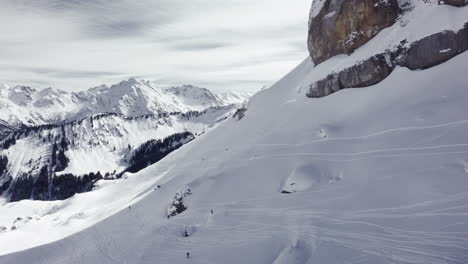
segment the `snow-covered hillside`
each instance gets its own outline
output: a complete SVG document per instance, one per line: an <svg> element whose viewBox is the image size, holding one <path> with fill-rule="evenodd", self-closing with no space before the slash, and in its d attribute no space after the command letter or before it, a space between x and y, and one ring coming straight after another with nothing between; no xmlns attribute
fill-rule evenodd
<svg viewBox="0 0 468 264"><path fill-rule="evenodd" d="M305 95L311 84L346 64L352 65L399 41L392 32L403 32L416 40L441 30L459 30L468 9L434 5L426 6L422 3L397 24L385 30L350 56L337 56L315 67L309 58L273 86L255 95L242 111L155 164L136 174L125 174L122 179L110 182L100 181L95 191L77 195L68 200L47 203L28 201L5 204L0 209L0 246L0 264L33 263L226 263L311 264L315 263L410 264L424 263L439 264L468 264L468 117L465 110L468 97L468 53L464 52L437 66L417 71L397 66L390 75L377 84L362 89L346 89L322 98L310 99ZM424 27L423 17L430 19L438 28Z"/></svg>
<svg viewBox="0 0 468 264"><path fill-rule="evenodd" d="M192 138L202 134L230 116L236 111L236 104L222 107L212 107L200 112L176 113L166 113L130 118L116 114L98 114L82 120L61 125L48 125L24 129L18 132L10 133L0 144L0 156L7 160L4 171L0 172L0 200L13 201L28 199L52 200L69 198L73 194L85 191L92 187L92 182L101 177L108 179L114 179L120 177L120 173L133 166L132 159L142 145L151 140L173 140L169 137L176 137L184 140L188 137ZM64 176L81 178L91 173L99 175L84 182L63 182ZM38 191L38 183L41 173L47 178L42 185L49 186L42 191ZM51 193L50 188L68 189ZM182 133L190 133L185 136L177 137ZM163 152L170 152L171 145ZM148 166L144 163L140 168ZM55 184L48 184L51 180ZM48 195L38 194L42 192ZM158 160L152 159L153 163ZM157 155L154 153L146 155ZM185 141L180 144L188 143Z"/></svg>
<svg viewBox="0 0 468 264"><path fill-rule="evenodd" d="M122 114L128 117L134 117L165 112L177 112L200 111L212 107L224 106L235 103L240 104L246 101L250 95L233 94L215 94L206 89L188 85L184 86L165 89L159 87L151 81L139 80L132 78L109 87L104 85L93 88L83 92L72 93L50 88L39 91L30 87L20 86L10 87L6 85L0 87L0 121L5 122L13 126L26 125L40 125L65 121L79 120L100 113L113 113Z"/></svg>
<svg viewBox="0 0 468 264"><path fill-rule="evenodd" d="M102 219L105 214L121 209L117 214L79 233L59 242L0 258L0 263L25 263L39 259L46 263L186 263L186 251L191 253L191 263L404 263L467 263L468 229L466 222L468 195L467 153L468 123L464 109L468 98L466 69L468 58L466 53L430 70L415 72L400 67L387 80L370 88L347 90L322 99L311 100L295 91L305 77L314 72L309 59L270 89L254 96L243 120L231 119L144 171L91 193L82 194L64 203L36 204L32 202L13 203L0 207L3 223L13 224L15 218L29 219L13 231L8 230L0 234L0 249L3 254L58 239ZM167 211L174 195L187 188L193 193L184 200L188 210L167 220ZM61 214L54 214L54 206L62 208ZM185 230L191 233L191 237L184 237ZM283 190L296 191L286 195Z"/></svg>
<svg viewBox="0 0 468 264"><path fill-rule="evenodd" d="M90 191L98 179L117 179L126 171L136 172L158 161L171 152L219 123L231 115L244 104L249 96L235 93L215 94L206 89L188 85L161 89L151 82L132 78L110 87L104 85L78 93L69 93L51 88L40 91L24 86L10 87L6 85L0 90L0 167L0 200L6 202L28 199L46 200L67 199L75 194Z"/></svg>

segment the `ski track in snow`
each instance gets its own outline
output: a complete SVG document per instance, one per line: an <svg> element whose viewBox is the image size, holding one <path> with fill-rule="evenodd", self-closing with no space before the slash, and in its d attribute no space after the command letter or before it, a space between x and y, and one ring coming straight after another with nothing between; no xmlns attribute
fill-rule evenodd
<svg viewBox="0 0 468 264"><path fill-rule="evenodd" d="M464 260L468 259L468 232L433 232L414 230L404 230L376 224L370 221L360 221L352 219L393 218L397 217L406 218L443 216L447 217L460 215L460 213L453 213L437 214L433 211L418 213L407 213L401 212L413 207L418 207L422 209L437 202L441 206L447 206L451 199L445 199L441 201L434 201L398 208L381 208L373 211L391 211L377 215L362 214L364 212L347 212L340 215L322 211L315 211L310 208L253 208L249 210L242 210L230 209L231 217L243 219L257 216L259 210L264 217L271 219L284 218L284 211L288 212L288 222L284 224L268 224L261 221L241 221L236 227L226 228L222 225L210 225L202 232L207 232L227 235L230 239L220 240L218 236L210 240L205 240L186 239L182 237L173 235L164 228L161 229L159 234L165 236L169 243L181 244L188 248L193 244L208 248L224 243L226 247L247 245L251 240L265 239L272 236L281 236L285 239L290 236L290 231L286 226L294 226L295 222L299 220L312 223L302 228L314 230L320 225L320 233L306 239L318 239L331 242L360 251L362 250L367 253L384 256L396 262L412 263L398 257L409 254L435 260L442 260L462 264ZM466 250L466 254L451 256L441 256L436 253L445 248ZM376 231L349 232L351 226L357 226L363 228L376 229ZM464 202L468 201L468 192L454 196L452 201L463 199ZM427 247L434 247L439 251L428 251ZM466 207L453 207L444 209L447 210L457 208L461 209ZM206 212L208 208L199 209L199 212ZM464 210L461 215L468 216ZM223 208L208 207L217 210ZM194 209L191 214L198 213ZM179 225L174 222L169 224Z"/></svg>
<svg viewBox="0 0 468 264"><path fill-rule="evenodd" d="M468 120L460 120L458 121L428 126L422 126L402 127L389 129L373 133L368 135L362 136L352 137L332 138L322 139L304 143L292 144L265 143L261 144L255 144L258 146L298 146L313 145L313 144L336 141L360 140L363 140L395 132L408 131L428 130L429 129L440 128L464 124L468 124Z"/></svg>
<svg viewBox="0 0 468 264"><path fill-rule="evenodd" d="M417 256L436 261L444 261L463 264L468 259L468 232L433 232L417 230L404 230L374 223L370 219L376 219L380 221L397 218L404 219L412 219L442 217L451 218L468 217L467 205L455 205L468 202L468 192L463 192L445 197L439 200L426 201L421 203L396 207L344 212L339 214L328 211L316 211L311 207L264 208L240 209L229 209L230 215L241 219L253 217L259 212L271 219L284 217L284 212L287 211L290 222L280 225L251 221L242 221L235 228L227 229L220 225L210 225L206 227L206 232L229 234L228 246L240 246L247 245L250 240L266 239L272 235L290 237L290 230L283 226L294 226L294 222L305 219L312 224L303 228L317 229L317 223L320 223L320 234L306 239L316 240L318 235L320 240L330 242L373 255L383 256L396 263L419 263L419 260L410 261L402 256ZM270 159L278 157L313 156L356 156L389 152L400 152L434 150L452 148L467 147L468 144L448 144L444 145L406 148L394 148L364 151L353 153L296 153L276 155L260 156L254 159ZM294 147L319 143L326 143L339 140L355 141L367 139L373 137L383 137L394 132L425 130L436 128L440 128L468 123L468 119L459 121L423 127L407 127L390 129L365 136L344 138L333 138L301 144L258 144L262 146L285 146ZM160 235L165 235L168 241L185 244L187 248L194 243L207 248L218 245L220 241L218 237L208 240L193 242L193 239L187 239L171 234L162 227ZM468 151L429 152L410 154L374 155L362 158L337 160L346 162L379 157L401 157L429 155L466 154ZM191 214L201 213L213 208L217 211L222 209L227 205L212 203L208 207L191 210ZM443 252L449 249L459 249L467 253L453 256L449 254L443 256L438 252ZM358 226L362 228L376 229L377 231L346 232L354 229L349 226ZM193 161L181 166L187 168L200 161ZM256 200L243 200L236 203L251 203ZM235 162L247 162L252 160L250 159L232 161ZM262 197L257 200L265 201L269 197ZM465 222L457 222L452 225L465 224ZM348 263L360 263L358 259ZM433 248L438 249L431 251L426 248ZM271 198L278 198L273 194ZM437 209L431 209L434 205Z"/></svg>

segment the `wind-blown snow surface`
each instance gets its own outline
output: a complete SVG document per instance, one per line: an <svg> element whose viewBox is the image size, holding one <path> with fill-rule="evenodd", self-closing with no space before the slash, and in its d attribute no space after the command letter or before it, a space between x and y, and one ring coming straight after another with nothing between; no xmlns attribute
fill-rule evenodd
<svg viewBox="0 0 468 264"><path fill-rule="evenodd" d="M47 222L52 235L77 226L90 224L88 217L106 213L108 203L123 210L81 232L57 242L0 258L0 263L223 263L468 263L468 117L466 113L468 52L426 71L413 71L399 67L382 83L368 88L344 90L323 99L309 99L297 92L305 80L315 73L308 59L278 83L253 97L243 120L231 119L145 170L109 187L71 199L63 206L81 210L68 221L54 226L52 217ZM41 243L46 231L39 228L29 229L26 222L23 227L11 232L0 233L0 249L3 254ZM193 193L184 200L188 210L168 220L166 215L169 204L174 195L188 187ZM15 210L15 204L8 204L9 210ZM183 237L186 229L191 237ZM190 262L186 258L186 252L190 252ZM292 194L280 193L286 189ZM156 184L163 186L155 191ZM125 206L135 203L130 209Z"/></svg>

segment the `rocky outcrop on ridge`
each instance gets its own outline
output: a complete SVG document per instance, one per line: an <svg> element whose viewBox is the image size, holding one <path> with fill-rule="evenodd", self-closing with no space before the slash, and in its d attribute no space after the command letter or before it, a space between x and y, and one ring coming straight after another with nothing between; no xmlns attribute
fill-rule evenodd
<svg viewBox="0 0 468 264"><path fill-rule="evenodd" d="M311 84L308 91L307 96L313 98L320 98L331 94L343 89L352 88L360 88L374 85L382 81L390 75L396 66L406 67L412 70L422 70L430 68L445 62L458 55L468 50L468 22L459 32L448 30L433 34L411 43L404 40L393 48L382 53L373 55L367 59L358 62L354 65L339 71L331 73L324 78ZM332 13L340 9L336 9L338 4L341 3L343 7L354 1L323 1L317 0L312 7L309 35L309 42L315 38L310 35L314 28L322 27L324 22L331 18L322 15L331 11ZM315 49L311 49L311 56L314 62L320 62L328 57L342 53L348 53L352 50L350 45L343 49L338 48L343 44L341 40L334 39L321 48ZM386 9L394 4L399 5L387 0L385 5L377 5L380 1L374 1L375 8L384 10L390 14L394 14L391 9ZM446 4L456 6L464 6L464 1L446 1L439 4ZM329 47L336 46L337 49L332 53L322 52ZM332 29L340 27L334 19L334 24L328 26ZM382 28L389 24L384 22L379 28ZM326 37L318 35L317 39L322 39ZM318 13L317 8L321 8ZM390 21L385 19L381 21ZM359 31L364 28L358 28Z"/></svg>
<svg viewBox="0 0 468 264"><path fill-rule="evenodd" d="M394 24L401 12L399 5L397 0L388 0L384 1L378 0L315 0L312 6L308 38L308 44L310 55L316 65L338 54L349 54L366 43L370 40L383 29Z"/></svg>

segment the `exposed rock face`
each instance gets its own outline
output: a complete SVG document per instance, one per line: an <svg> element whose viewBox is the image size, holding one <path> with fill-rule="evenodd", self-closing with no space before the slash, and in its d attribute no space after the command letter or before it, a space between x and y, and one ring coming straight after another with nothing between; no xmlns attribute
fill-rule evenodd
<svg viewBox="0 0 468 264"><path fill-rule="evenodd" d="M373 85L378 83L385 79L393 70L395 66L391 60L391 54L378 54L354 66L337 73L330 74L325 78L311 85L307 97L317 98L326 96L336 92L342 89L351 88L359 88Z"/></svg>
<svg viewBox="0 0 468 264"><path fill-rule="evenodd" d="M364 62L352 67L350 71L345 71L341 72L338 76L340 85L344 88L348 88L355 87L359 88L373 85L379 82L387 77L394 70L394 65L390 61L389 55L385 54L380 54L375 56L374 56Z"/></svg>
<svg viewBox="0 0 468 264"><path fill-rule="evenodd" d="M468 49L468 21L464 26L464 28L458 32L457 36L459 44L458 43L460 50L461 48L461 52L467 51Z"/></svg>
<svg viewBox="0 0 468 264"><path fill-rule="evenodd" d="M413 70L418 69L427 69L442 63L450 59L467 49L462 46L466 43L462 40L466 40L466 29L457 33L450 31L446 31L426 37L412 44L407 53L405 66Z"/></svg>
<svg viewBox="0 0 468 264"><path fill-rule="evenodd" d="M393 25L401 12L397 0L316 0L318 6L312 7L320 10L312 10L308 38L308 45L310 54L315 64L319 64L329 58L339 54L349 54L369 41L378 33L385 28ZM313 13L318 11L318 15Z"/></svg>
<svg viewBox="0 0 468 264"><path fill-rule="evenodd" d="M468 0L444 0L439 2L442 3L458 7L467 6L468 4Z"/></svg>
<svg viewBox="0 0 468 264"><path fill-rule="evenodd" d="M383 29L394 24L402 10L399 5L398 0L315 0L312 7L309 28L308 43L310 54L314 62L318 64L333 56L340 54L349 54L366 43ZM426 69L440 64L463 52L468 50L468 23L460 32L444 31L424 38L411 44L408 49L400 45L392 51L375 55L353 66L336 73L332 73L325 78L311 85L307 97L321 97L326 96L342 89L366 87L379 83L389 75L397 65L407 67L412 70ZM438 3L460 7L468 5L468 0L445 0Z"/></svg>
<svg viewBox="0 0 468 264"><path fill-rule="evenodd" d="M309 97L315 98L327 96L342 89L367 87L378 83L384 80L394 69L397 66L407 67L412 70L425 69L438 65L468 50L468 22L464 28L457 32L449 31L445 31L431 35L413 43L406 49L403 41L395 50L376 55L351 67L345 69L337 73L332 73L325 78L317 82L310 85L310 89L307 95Z"/></svg>

